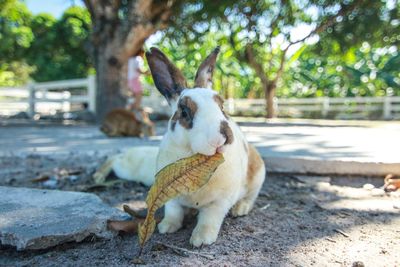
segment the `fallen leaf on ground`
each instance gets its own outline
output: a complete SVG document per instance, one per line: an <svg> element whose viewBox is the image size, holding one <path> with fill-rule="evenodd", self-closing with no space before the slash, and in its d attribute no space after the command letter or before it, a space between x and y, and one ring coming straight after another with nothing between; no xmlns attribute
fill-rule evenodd
<svg viewBox="0 0 400 267"><path fill-rule="evenodd" d="M131 263L135 265L145 265L146 263L143 259L137 258L133 258L135 259L132 259Z"/></svg>
<svg viewBox="0 0 400 267"><path fill-rule="evenodd" d="M207 183L219 165L223 163L224 159L222 154L218 153L212 156L208 156L197 154L188 158L182 159L165 167L157 173L155 182L149 191L146 200L148 211L145 221L139 225L139 243L142 249L154 231L156 224L154 217L155 212L169 200L179 195L182 195L194 192L198 190Z"/></svg>
<svg viewBox="0 0 400 267"><path fill-rule="evenodd" d="M82 173L84 171L81 169L76 169L54 168L52 172L56 175L62 177L64 177L72 175L77 175Z"/></svg>
<svg viewBox="0 0 400 267"><path fill-rule="evenodd" d="M133 217L138 218L143 218L143 220L146 216L147 215L142 213L139 211L144 211L142 210L138 211L130 208L128 205L123 205L123 211L127 213Z"/></svg>
<svg viewBox="0 0 400 267"><path fill-rule="evenodd" d="M106 162L101 165L93 175L93 178L96 184L101 184L105 182L107 177L110 173L112 169L113 160L112 162L111 158L110 160L106 160Z"/></svg>
<svg viewBox="0 0 400 267"><path fill-rule="evenodd" d="M50 176L46 174L42 174L44 175L41 175L35 178L31 179L31 182L36 182L34 183L38 182L42 182L46 181L50 179Z"/></svg>
<svg viewBox="0 0 400 267"><path fill-rule="evenodd" d="M130 233L137 233L138 231L138 225L144 221L144 219L140 218L135 218L135 219L128 221L117 221L111 220L107 221L107 223L108 229L119 232Z"/></svg>
<svg viewBox="0 0 400 267"><path fill-rule="evenodd" d="M127 205L123 205L123 208L124 212L128 213L132 218L132 220L108 220L107 223L107 228L114 231L118 232L122 232L128 234L134 234L138 233L138 227L140 223L143 223L147 215L147 209L136 210L131 208ZM158 210L154 216L154 217L157 223L158 223L162 220L163 215L162 211L158 212Z"/></svg>
<svg viewBox="0 0 400 267"><path fill-rule="evenodd" d="M104 190L113 186L117 185L121 183L123 183L126 181L118 180L113 180L109 181L97 184L86 185L82 188L80 189L81 191L90 192L98 190Z"/></svg>

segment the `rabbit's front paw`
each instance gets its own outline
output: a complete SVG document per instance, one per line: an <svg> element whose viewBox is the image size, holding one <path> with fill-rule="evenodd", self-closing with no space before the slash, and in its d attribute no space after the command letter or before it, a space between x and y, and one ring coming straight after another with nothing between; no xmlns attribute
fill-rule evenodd
<svg viewBox="0 0 400 267"><path fill-rule="evenodd" d="M218 230L215 226L205 225L197 225L193 231L190 239L190 243L195 247L199 247L203 245L209 245L215 242L218 236Z"/></svg>
<svg viewBox="0 0 400 267"><path fill-rule="evenodd" d="M231 213L234 217L243 216L248 214L252 208L253 207L253 203L248 201L249 200L242 199L232 208Z"/></svg>
<svg viewBox="0 0 400 267"><path fill-rule="evenodd" d="M179 222L164 218L158 225L159 234L160 233L162 234L167 233L171 233L175 232L181 228L181 223Z"/></svg>

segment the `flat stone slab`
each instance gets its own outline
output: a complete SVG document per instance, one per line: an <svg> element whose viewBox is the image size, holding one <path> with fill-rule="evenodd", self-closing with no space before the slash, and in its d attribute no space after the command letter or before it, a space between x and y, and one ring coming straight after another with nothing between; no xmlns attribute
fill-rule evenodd
<svg viewBox="0 0 400 267"><path fill-rule="evenodd" d="M35 189L6 187L0 186L0 244L14 246L17 250L36 249L45 249L66 242L74 241L79 242L91 235L106 238L111 238L114 234L106 229L106 221L109 219L121 219L126 218L125 214L117 209L108 206L102 202L100 198L93 194L76 192L72 192L53 190L41 190Z"/></svg>

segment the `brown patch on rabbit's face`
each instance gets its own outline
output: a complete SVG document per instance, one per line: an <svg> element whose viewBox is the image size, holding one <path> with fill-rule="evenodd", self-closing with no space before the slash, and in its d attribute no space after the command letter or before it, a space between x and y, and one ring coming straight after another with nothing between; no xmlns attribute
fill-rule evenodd
<svg viewBox="0 0 400 267"><path fill-rule="evenodd" d="M248 147L248 152L249 150L248 157L249 157L248 164L247 178L247 182L250 183L252 182L256 174L260 169L264 163L261 157L258 152L253 145L249 144Z"/></svg>
<svg viewBox="0 0 400 267"><path fill-rule="evenodd" d="M216 95L213 96L214 101L217 103L220 108L222 112L226 119L227 117L228 119L228 115L224 112L223 106L224 102L223 98L216 94Z"/></svg>
<svg viewBox="0 0 400 267"><path fill-rule="evenodd" d="M226 139L224 146L225 145L230 144L232 143L234 139L232 130L229 126L228 122L226 121L222 121L220 125L220 132Z"/></svg>
<svg viewBox="0 0 400 267"><path fill-rule="evenodd" d="M183 127L187 129L191 129L193 126L193 120L198 108L197 104L190 98L190 97L186 96L179 100L178 105L177 111L174 114L171 119L171 130L174 130L177 122Z"/></svg>

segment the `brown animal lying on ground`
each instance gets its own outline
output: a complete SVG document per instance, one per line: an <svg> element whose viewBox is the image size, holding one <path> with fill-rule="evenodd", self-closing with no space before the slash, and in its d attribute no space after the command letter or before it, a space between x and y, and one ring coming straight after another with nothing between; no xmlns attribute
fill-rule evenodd
<svg viewBox="0 0 400 267"><path fill-rule="evenodd" d="M149 118L148 114L143 110L138 110L134 112L125 109L119 108L111 111L107 114L100 129L103 132L110 137L127 136L142 137L143 135L150 136L154 136L154 125Z"/></svg>
<svg viewBox="0 0 400 267"><path fill-rule="evenodd" d="M384 189L386 192L390 192L400 190L400 178L399 176L391 175L393 174L389 174L385 177L384 182Z"/></svg>

